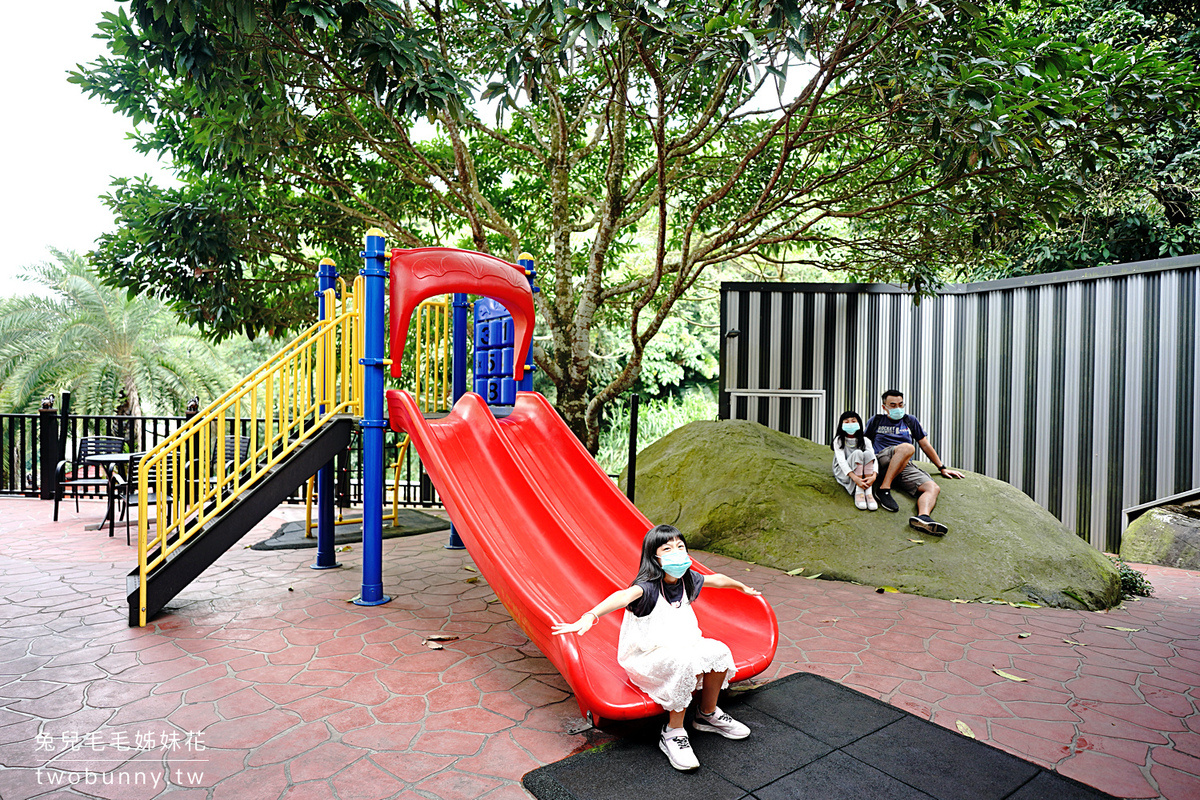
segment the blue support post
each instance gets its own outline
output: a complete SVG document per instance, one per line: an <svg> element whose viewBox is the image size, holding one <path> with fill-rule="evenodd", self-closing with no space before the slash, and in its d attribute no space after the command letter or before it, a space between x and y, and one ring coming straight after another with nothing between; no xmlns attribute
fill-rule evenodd
<svg viewBox="0 0 1200 800"><path fill-rule="evenodd" d="M523 251L518 258L518 263L524 270L531 287L531 291L535 294L541 291L536 284L537 273L532 254ZM524 358L526 367L524 375L517 385L517 391L533 391L533 378L532 374L535 368L533 362L532 351L522 354L514 354L518 358Z"/></svg>
<svg viewBox="0 0 1200 800"><path fill-rule="evenodd" d="M467 321L470 304L466 293L454 293L453 298L452 337L453 348L452 365L452 402L456 403L467 390ZM465 549L465 545L452 524L446 549L455 550Z"/></svg>
<svg viewBox="0 0 1200 800"><path fill-rule="evenodd" d="M375 227L367 231L363 253L364 267L360 272L365 279L363 355L359 362L364 365L363 414L360 424L363 432L363 570L361 595L353 601L358 605L373 606L389 602L391 598L382 592L382 524L384 472L383 467L383 436L387 421L384 416L384 289L388 273L383 232Z"/></svg>
<svg viewBox="0 0 1200 800"><path fill-rule="evenodd" d="M335 529L333 488L334 478L334 461L332 459L319 469L317 476L317 503L318 507L317 546L316 562L311 565L312 569L321 570L339 567L334 550ZM325 291L335 288L338 275L334 260L326 258L321 260L317 270L319 314L320 320L326 320L333 310L326 307ZM321 414L325 414L325 405L321 404L319 410ZM327 369L332 368L330 364L323 362L323 367ZM326 384L321 376L322 386Z"/></svg>

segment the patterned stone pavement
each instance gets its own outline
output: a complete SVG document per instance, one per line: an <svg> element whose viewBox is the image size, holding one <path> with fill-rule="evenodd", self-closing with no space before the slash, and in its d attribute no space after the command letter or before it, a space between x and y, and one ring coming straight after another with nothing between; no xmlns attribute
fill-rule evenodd
<svg viewBox="0 0 1200 800"><path fill-rule="evenodd" d="M465 553L443 550L444 532L384 541L386 606L365 609L346 602L358 592L361 549L339 553L344 570L308 570L314 551L261 552L244 549L303 511L283 506L193 584L149 628L128 629L123 589L134 549L84 526L104 513L99 503L66 504L59 523L50 523L50 503L6 498L0 504L0 797L197 798L364 798L523 798L522 774L608 738L585 729L570 690L499 605ZM756 683L799 670L814 671L953 729L962 721L980 739L1120 797L1200 798L1200 613L1200 573L1146 567L1157 594L1106 614L944 602L848 584L798 578L718 556L701 556L704 562L761 588L780 618L781 640L776 662ZM423 643L430 634L457 636L435 651ZM1027 680L1016 683L995 673L996 668Z"/></svg>

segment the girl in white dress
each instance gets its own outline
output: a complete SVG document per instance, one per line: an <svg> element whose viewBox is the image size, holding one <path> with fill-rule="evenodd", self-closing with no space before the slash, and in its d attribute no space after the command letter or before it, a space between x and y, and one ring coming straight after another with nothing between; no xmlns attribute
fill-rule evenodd
<svg viewBox="0 0 1200 800"><path fill-rule="evenodd" d="M723 574L702 575L691 570L686 544L680 531L669 525L658 525L645 534L639 571L630 588L616 591L573 623L556 623L552 631L556 635L571 633L584 634L606 613L625 608L618 646L618 662L626 671L631 681L667 711L670 717L660 736L659 746L676 769L686 772L700 767L683 726L685 714L697 689L702 693L693 726L696 730L717 733L729 739L744 739L750 734L750 729L716 707L720 689L727 687L735 666L731 652L724 643L703 637L691 606L702 588L732 588L753 596L761 593Z"/></svg>

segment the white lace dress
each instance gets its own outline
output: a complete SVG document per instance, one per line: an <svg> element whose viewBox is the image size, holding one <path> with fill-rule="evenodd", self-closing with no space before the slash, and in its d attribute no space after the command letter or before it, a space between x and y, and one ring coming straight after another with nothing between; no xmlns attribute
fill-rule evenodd
<svg viewBox="0 0 1200 800"><path fill-rule="evenodd" d="M685 591L680 606L676 609L660 592L653 610L647 616L639 617L625 609L618 646L618 661L634 684L667 711L682 711L690 705L693 693L701 688L700 674L727 671L722 688L727 686L735 668L734 660L728 647L720 641L704 638Z"/></svg>

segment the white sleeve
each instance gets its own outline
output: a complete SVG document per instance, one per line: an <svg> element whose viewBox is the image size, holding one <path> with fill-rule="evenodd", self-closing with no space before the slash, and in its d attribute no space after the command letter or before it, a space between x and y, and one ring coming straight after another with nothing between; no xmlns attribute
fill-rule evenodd
<svg viewBox="0 0 1200 800"><path fill-rule="evenodd" d="M843 473L848 475L850 473L850 469L844 455L844 449L837 447L836 442L833 447L834 456L837 463Z"/></svg>

